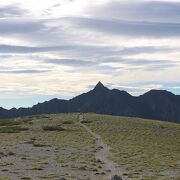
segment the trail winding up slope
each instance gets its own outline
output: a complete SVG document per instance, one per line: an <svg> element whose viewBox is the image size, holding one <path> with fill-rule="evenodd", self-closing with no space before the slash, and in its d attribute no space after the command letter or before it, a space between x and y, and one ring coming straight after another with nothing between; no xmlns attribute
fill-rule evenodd
<svg viewBox="0 0 180 180"><path fill-rule="evenodd" d="M108 173L105 176L104 180L110 180L116 175L120 177L123 177L123 180L125 180L128 178L124 178L120 169L117 164L110 160L111 159L107 158L114 155L110 152L110 147L104 143L101 137L90 129L89 127L82 123L84 117L82 116L84 115L79 115L79 120L78 124L82 127L93 137L94 137L98 150L95 155L96 159L102 162L104 165L105 171Z"/></svg>

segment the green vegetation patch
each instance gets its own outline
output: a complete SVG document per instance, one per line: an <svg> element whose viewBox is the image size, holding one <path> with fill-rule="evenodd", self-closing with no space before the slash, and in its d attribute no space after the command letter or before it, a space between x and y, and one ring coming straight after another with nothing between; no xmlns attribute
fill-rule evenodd
<svg viewBox="0 0 180 180"><path fill-rule="evenodd" d="M80 122L84 124L92 123L92 121L88 120L84 120Z"/></svg>
<svg viewBox="0 0 180 180"><path fill-rule="evenodd" d="M44 126L41 128L45 131L65 131L66 129L60 126Z"/></svg>
<svg viewBox="0 0 180 180"><path fill-rule="evenodd" d="M0 127L0 133L20 133L21 131L25 131L29 129L27 128L26 128L19 126L8 126L4 127Z"/></svg>
<svg viewBox="0 0 180 180"><path fill-rule="evenodd" d="M0 119L0 126L11 126L18 125L21 123L17 121L16 121L13 119Z"/></svg>
<svg viewBox="0 0 180 180"><path fill-rule="evenodd" d="M68 121L65 121L61 124L68 124L66 125L70 124L74 124L74 122L70 120L66 120Z"/></svg>
<svg viewBox="0 0 180 180"><path fill-rule="evenodd" d="M158 179L163 177L165 179L180 179L180 174L175 173L180 171L180 126L179 124L164 122L149 120L134 118L123 117L102 115L90 114L85 114L85 120L89 121L93 121L93 123L87 125L104 139L102 140L111 147L111 151L115 154L112 160L116 162L123 167L129 178L143 179ZM164 172L172 172L165 175L164 176ZM149 178L152 176L154 178Z"/></svg>

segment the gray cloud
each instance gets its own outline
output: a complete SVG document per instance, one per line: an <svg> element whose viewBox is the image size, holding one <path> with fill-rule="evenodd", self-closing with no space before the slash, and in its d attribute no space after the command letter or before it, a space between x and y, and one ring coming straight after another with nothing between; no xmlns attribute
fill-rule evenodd
<svg viewBox="0 0 180 180"><path fill-rule="evenodd" d="M134 71L140 69L148 71L156 71L174 67L179 65L179 62L171 60L157 60L151 59L153 60L143 59L127 59L122 57L125 55L132 55L142 53L148 53L168 51L172 51L173 49L164 48L158 47L150 47L152 46L143 47L125 48L119 49L111 47L82 46L70 45L50 47L36 47L16 46L0 45L0 52L6 55L1 58L10 58L11 56L5 54L8 53L9 54L18 53L22 54L29 53L34 53L49 52L53 51L58 52L63 52L67 51L68 55L76 58L56 58L58 59L47 58L44 56L35 55L33 56L29 55L29 59L33 61L39 61L43 64L65 65L73 68L76 72L78 69L82 71L84 69L92 71L94 70L101 72L115 73L124 70L128 70ZM110 63L116 63L119 65L116 67L112 67ZM81 51L86 55L86 59L81 55ZM93 57L92 55L94 53L101 58ZM72 55L77 52L77 56ZM118 67L121 63L123 67ZM13 73L12 71L8 71L8 73ZM22 73L26 73L23 70ZM124 67L123 65L128 65ZM53 70L53 67L50 68ZM13 54L12 57L13 59ZM33 72L36 73L38 72Z"/></svg>
<svg viewBox="0 0 180 180"><path fill-rule="evenodd" d="M67 70L66 72L73 73L75 73L79 71L82 73L83 72L101 72L103 74L116 74L118 70L122 70L125 68L113 67L109 66L108 64L106 65L102 65L103 59L102 60L92 59L85 59L87 60L81 59L56 59L46 58L38 57L35 59L33 60L40 61L45 64L53 64L58 66L59 65L63 65L68 67L72 67L72 69L71 70Z"/></svg>
<svg viewBox="0 0 180 180"><path fill-rule="evenodd" d="M151 59L153 60L141 59L124 59L120 62L125 63L131 65L165 65L165 64L170 66L173 65L178 65L179 63L178 61L166 60L155 60Z"/></svg>
<svg viewBox="0 0 180 180"><path fill-rule="evenodd" d="M178 61L166 60L159 60L139 59L127 59L119 57L105 58L107 57L101 57L101 59L75 59L44 59L40 57L35 60L38 60L44 63L59 65L63 65L71 67L73 67L73 72L78 70L85 71L91 70L90 71L94 70L101 72L106 72L114 74L114 73L119 72L123 70L126 71L128 70L133 71L141 69L141 70L148 71L158 71L168 69L175 67L180 66L180 64ZM111 63L115 63L113 67L112 67ZM117 64L117 67L114 66ZM123 66L126 65L128 66Z"/></svg>
<svg viewBox="0 0 180 180"><path fill-rule="evenodd" d="M175 37L179 37L180 35L180 23L169 23L149 22L140 22L126 21L105 19L89 18L68 18L69 21L74 24L75 27L80 28L81 28L97 32L99 32L111 35L127 36L138 37L147 37L160 38Z"/></svg>
<svg viewBox="0 0 180 180"><path fill-rule="evenodd" d="M151 59L153 60L143 59L131 59L121 58L115 57L117 58L110 58L112 59L106 58L101 62L104 62L107 66L110 63L124 64L128 66L127 67L123 69L130 70L135 70L142 69L146 71L158 71L168 69L175 67L180 66L180 62L179 61L167 60L157 60Z"/></svg>
<svg viewBox="0 0 180 180"><path fill-rule="evenodd" d="M19 54L27 53L31 53L46 52L58 51L62 50L61 51L65 50L72 49L72 47L64 46L53 46L47 47L49 46L45 47L37 47L33 46L35 47L26 46L6 45L0 45L0 53L21 53Z"/></svg>
<svg viewBox="0 0 180 180"><path fill-rule="evenodd" d="M51 70L0 70L0 74L36 74L49 72Z"/></svg>
<svg viewBox="0 0 180 180"><path fill-rule="evenodd" d="M0 18L8 17L13 16L14 17L23 15L27 13L27 9L26 11L17 6L13 5L7 5L9 6L0 7Z"/></svg>
<svg viewBox="0 0 180 180"><path fill-rule="evenodd" d="M60 65L72 66L73 67L80 66L78 67L82 66L84 67L85 66L95 66L95 62L86 60L69 59L68 59L47 59L43 60L44 63L48 63Z"/></svg>
<svg viewBox="0 0 180 180"><path fill-rule="evenodd" d="M7 38L17 39L33 44L42 44L47 46L54 45L52 46L57 46L57 44L61 44L73 42L76 41L73 39L78 39L78 37L72 35L69 30L65 30L63 19L64 18L58 19L44 19L27 16L24 16L20 18L6 18L0 19L0 33L3 38L9 37Z"/></svg>
<svg viewBox="0 0 180 180"><path fill-rule="evenodd" d="M153 1L144 1L137 0L133 1L123 1L125 2L119 1L110 1L107 3L98 7L91 8L89 11L92 16L101 17L111 18L128 20L133 21L137 21L162 22L180 22L180 3L178 2L173 2Z"/></svg>
<svg viewBox="0 0 180 180"><path fill-rule="evenodd" d="M153 65L153 64L144 68L144 70L149 71L159 71L172 68L175 67L176 67L178 66L174 63L168 63L166 64L157 64Z"/></svg>
<svg viewBox="0 0 180 180"><path fill-rule="evenodd" d="M151 53L169 51L175 51L176 49L169 48L165 47L158 47L149 46L135 47L119 48L111 46L107 47L109 46L104 47L98 46L79 45L75 44L67 45L69 44L64 45L54 46L33 46L35 47L26 46L8 45L0 44L0 53L7 53L5 54L17 53L22 54L27 53L31 53L50 52L61 52L68 51L70 54L84 55L91 57L100 55L102 58L102 56L115 55L132 55L144 53Z"/></svg>
<svg viewBox="0 0 180 180"><path fill-rule="evenodd" d="M22 34L20 35L26 34L26 35L30 33L34 33L36 32L43 31L46 27L43 23L42 21L32 20L33 19L29 20L25 19L24 20L16 18L11 19L7 18L9 19L0 19L0 31L1 35L9 35Z"/></svg>

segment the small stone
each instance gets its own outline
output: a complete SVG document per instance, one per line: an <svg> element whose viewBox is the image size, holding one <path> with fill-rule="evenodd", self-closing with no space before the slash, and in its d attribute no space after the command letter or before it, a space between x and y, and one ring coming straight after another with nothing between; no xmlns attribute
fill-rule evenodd
<svg viewBox="0 0 180 180"><path fill-rule="evenodd" d="M123 180L120 176L116 175L110 180Z"/></svg>
<svg viewBox="0 0 180 180"><path fill-rule="evenodd" d="M109 169L107 169L106 172L111 172L111 170Z"/></svg>
<svg viewBox="0 0 180 180"><path fill-rule="evenodd" d="M86 166L81 166L83 167L79 167L79 170L84 170L85 171L86 170Z"/></svg>
<svg viewBox="0 0 180 180"><path fill-rule="evenodd" d="M67 180L63 177L61 178L59 179L61 180Z"/></svg>

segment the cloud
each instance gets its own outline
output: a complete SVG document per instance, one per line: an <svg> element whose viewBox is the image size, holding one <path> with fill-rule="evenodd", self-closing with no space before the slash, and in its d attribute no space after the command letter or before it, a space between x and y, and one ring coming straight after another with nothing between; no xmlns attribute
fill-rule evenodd
<svg viewBox="0 0 180 180"><path fill-rule="evenodd" d="M98 71L102 73L115 74L125 71L134 71L138 70L147 71L162 71L168 69L169 69L180 66L180 62L179 61L165 60L157 60L151 59L153 60L147 59L129 59L118 57L110 57L112 58L100 57L102 58L98 60L96 59L68 59L54 59L42 57L40 57L35 60L41 61L42 63L49 64L53 64L59 66L63 65L64 66L71 67L72 69L71 70L67 70L67 72L75 72L79 70L79 71L83 72L94 71L94 70Z"/></svg>
<svg viewBox="0 0 180 180"><path fill-rule="evenodd" d="M95 66L95 62L86 60L69 59L68 59L47 59L43 60L44 63L48 63L52 64L63 65L75 67L80 66L78 67L91 66Z"/></svg>
<svg viewBox="0 0 180 180"><path fill-rule="evenodd" d="M178 67L177 66L174 62L174 64L172 63L168 63L166 64L157 64L145 67L145 69L143 70L150 71L159 71L167 69L169 70L174 67Z"/></svg>
<svg viewBox="0 0 180 180"><path fill-rule="evenodd" d="M174 67L180 67L180 62L176 61L168 60L157 60L151 59L153 60L145 59L131 59L121 58L115 57L117 58L112 58L110 59L106 58L102 61L102 65L110 66L115 68L118 69L118 67L125 70L135 71L139 70L148 71L161 71L166 69L170 69Z"/></svg>
<svg viewBox="0 0 180 180"><path fill-rule="evenodd" d="M85 92L88 88L88 84L95 84L100 80L106 84L111 83L118 86L121 89L126 89L132 93L139 94L153 88L160 88L169 89L178 94L180 93L179 88L172 87L179 87L179 83L173 84L168 83L165 87L165 82L179 81L180 71L180 64L179 60L180 56L180 3L173 1L154 1L148 0L144 1L138 0L133 1L115 0L102 0L98 1L92 0L76 0L70 3L66 1L52 0L43 0L42 2L22 0L11 0L11 2L3 1L0 2L0 74L0 89L3 88L1 97L9 97L5 92L9 89L13 95L17 95L17 99L23 95L25 100L30 93L34 103L38 95L52 95L62 97L66 95L69 97ZM20 90L23 94L18 94ZM153 83L151 79L155 79Z"/></svg>
<svg viewBox="0 0 180 180"><path fill-rule="evenodd" d="M21 34L26 34L38 32L43 30L44 28L45 30L45 25L40 20L26 19L21 19L15 18L9 19L11 18L7 18L3 19L0 19L0 31L1 35L8 35Z"/></svg>
<svg viewBox="0 0 180 180"><path fill-rule="evenodd" d="M89 9L89 13L91 16L111 19L110 18L125 20L128 21L136 21L157 22L171 22L169 23L176 22L180 22L180 4L178 1L174 2L173 1L169 2L161 1L142 1L138 0L132 1L126 0L128 1L122 1L112 0L114 1L109 1L103 5L94 7L94 8Z"/></svg>
<svg viewBox="0 0 180 180"><path fill-rule="evenodd" d="M151 53L167 51L166 52L176 51L177 49L170 48L166 47L162 47L158 46L157 47L153 46L131 47L123 47L103 46L93 45L73 44L69 44L54 46L26 46L10 45L0 44L0 53L10 54L13 53L21 54L32 53L51 52L65 52L69 54L75 55L81 55L79 56L85 55L89 57L91 57L94 55L106 56L107 55L132 55L144 53Z"/></svg>
<svg viewBox="0 0 180 180"><path fill-rule="evenodd" d="M19 54L27 53L31 53L46 52L58 51L60 50L62 51L67 49L71 49L71 47L65 46L57 46L37 47L39 46L35 47L27 46L9 45L0 45L0 53L21 53Z"/></svg>
<svg viewBox="0 0 180 180"><path fill-rule="evenodd" d="M8 17L12 16L13 17L21 16L27 13L27 9L25 12L25 10L20 8L20 7L13 5L9 5L1 7L0 8L0 18Z"/></svg>
<svg viewBox="0 0 180 180"><path fill-rule="evenodd" d="M0 74L36 74L49 72L51 70L7 70L9 71L5 70L0 70Z"/></svg>
<svg viewBox="0 0 180 180"><path fill-rule="evenodd" d="M160 38L180 37L180 23L171 23L151 22L141 22L135 21L137 22L132 21L112 20L108 19L88 18L69 18L67 19L77 27L75 28L80 28L90 30L95 32L99 32L113 36L115 35L122 36L128 36L137 38L138 37Z"/></svg>

